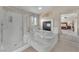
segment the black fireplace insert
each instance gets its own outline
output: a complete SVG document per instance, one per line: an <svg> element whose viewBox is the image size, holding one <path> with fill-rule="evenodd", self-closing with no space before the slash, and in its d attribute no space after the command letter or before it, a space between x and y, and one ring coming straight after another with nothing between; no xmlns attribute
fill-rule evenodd
<svg viewBox="0 0 79 59"><path fill-rule="evenodd" d="M43 30L51 31L51 21L44 21L43 24Z"/></svg>

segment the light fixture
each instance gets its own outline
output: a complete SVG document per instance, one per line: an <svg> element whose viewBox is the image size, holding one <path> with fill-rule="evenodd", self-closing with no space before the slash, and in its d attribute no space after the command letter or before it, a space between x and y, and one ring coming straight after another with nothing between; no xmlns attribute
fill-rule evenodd
<svg viewBox="0 0 79 59"><path fill-rule="evenodd" d="M42 10L42 7L38 7L38 10Z"/></svg>

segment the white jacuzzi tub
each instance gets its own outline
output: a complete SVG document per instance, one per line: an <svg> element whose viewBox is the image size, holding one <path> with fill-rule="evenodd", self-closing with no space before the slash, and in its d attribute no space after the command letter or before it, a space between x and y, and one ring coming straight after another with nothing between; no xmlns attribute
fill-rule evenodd
<svg viewBox="0 0 79 59"><path fill-rule="evenodd" d="M36 33L32 35L34 35L34 39L32 39L30 43L32 46L33 47L35 47L33 48L40 52L44 52L49 51L54 47L57 42L58 38L58 34L56 33L49 32L43 31L38 31L33 33Z"/></svg>

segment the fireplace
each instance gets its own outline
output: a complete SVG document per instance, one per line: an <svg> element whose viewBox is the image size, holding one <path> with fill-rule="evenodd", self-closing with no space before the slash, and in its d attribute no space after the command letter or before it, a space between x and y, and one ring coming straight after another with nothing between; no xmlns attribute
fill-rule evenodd
<svg viewBox="0 0 79 59"><path fill-rule="evenodd" d="M44 21L43 24L43 30L51 31L51 21Z"/></svg>

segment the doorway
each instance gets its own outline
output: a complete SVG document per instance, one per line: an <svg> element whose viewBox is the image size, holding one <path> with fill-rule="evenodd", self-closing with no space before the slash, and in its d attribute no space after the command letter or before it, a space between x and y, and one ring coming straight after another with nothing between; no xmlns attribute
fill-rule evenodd
<svg viewBox="0 0 79 59"><path fill-rule="evenodd" d="M62 33L73 34L77 35L77 14L75 13L71 13L73 14L65 14L61 15L61 31Z"/></svg>

